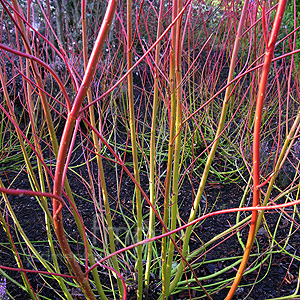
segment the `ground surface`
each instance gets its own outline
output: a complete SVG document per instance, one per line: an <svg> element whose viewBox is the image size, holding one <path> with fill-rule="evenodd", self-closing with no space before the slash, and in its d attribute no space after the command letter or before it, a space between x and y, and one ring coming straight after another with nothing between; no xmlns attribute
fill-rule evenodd
<svg viewBox="0 0 300 300"><path fill-rule="evenodd" d="M255 257L250 259L249 266L258 265L256 270L244 276L234 299L264 300L292 294L295 290L299 274L300 262L294 257L299 256L299 245L300 235L299 228L296 223L290 233L290 238L285 252L277 253L266 259L266 255L256 261ZM29 239L34 242L36 248L45 258L49 257L49 250L46 238L44 215L35 197L9 197L9 198L14 211ZM219 240L206 249L206 255L200 253L196 256L199 262L205 262L194 270L199 277L210 276L229 266L229 260L225 259L242 255L243 250L235 234ZM83 180L90 181L84 159L85 152L78 148L74 153L71 165L83 163L81 167L76 169L77 177L71 171L68 175L71 187L75 195L76 204L87 228L97 236L99 232L95 229L95 207L93 202L84 199L91 199L90 191ZM239 206L245 184L241 179L238 183L216 184L216 178L209 178L205 192L207 197L201 203L201 213ZM115 169L105 161L104 164L107 186L110 197L111 208L122 208L124 215L129 218L133 215L132 204L134 186L126 174L119 169L118 174L122 186L120 195L117 190ZM197 226L191 239L190 250L193 251L213 237L234 225L236 221L236 214L225 214L220 216L207 219ZM186 178L182 184L179 196L179 206L182 224L187 221L194 196L199 184L198 178L194 177L192 183ZM40 276L35 274L27 274L33 289L48 299L60 299L53 289L57 288L57 282L51 281L51 287L47 286ZM12 188L30 189L26 173L22 172L0 173L5 187L12 183ZM6 234L0 226L0 264L4 266L17 267L14 257L8 248ZM74 252L83 255L81 246L77 244L78 234L74 229L74 219L65 207L64 212L64 226L72 241L71 245ZM261 227L252 253L267 253L270 249L270 237L266 229ZM127 281L128 291L128 300L136 299L136 286L134 270L134 262L122 271ZM286 238L289 234L290 224L288 218L282 218L276 238L280 245L274 244L273 251L279 250L284 245ZM229 268L226 272L218 276L203 281L202 285L211 285L234 276L236 272L236 268ZM7 289L14 299L29 299L28 295L15 285L8 281ZM196 299L203 293L186 289L169 298L173 299ZM156 299L161 287L157 277L154 273L148 299ZM116 230L124 233L127 225L122 217L116 213L113 221ZM267 225L272 233L278 219L279 213L266 213ZM14 229L13 220L8 216L8 221L11 227L11 233L19 250L27 245L18 243L21 238ZM225 288L212 294L214 300L224 300L229 288ZM23 268L33 269L30 263L35 263L40 270L44 268L34 259L21 258L25 262ZM147 173L141 172L141 184L147 192L149 179ZM99 269L103 283L109 285L109 281L106 270ZM21 282L21 275L11 270L6 273L17 281ZM81 293L76 288L72 288L71 292L75 299L84 299ZM118 143L125 146L127 134L123 133L118 136ZM248 226L241 231L241 239L245 244L248 231ZM142 209L146 216L149 211L149 207L145 202ZM95 244L101 248L103 244L90 234ZM95 161L91 164L92 172L96 177L96 166ZM60 260L62 272L68 272L62 259ZM141 115L145 114L145 106L138 109ZM4 203L0 203L2 211L5 215L6 209ZM251 193L245 203L251 206ZM161 227L157 224L157 234L161 232ZM125 161L132 161L129 153ZM59 255L59 247L56 243L55 249ZM130 240L125 240L128 245L134 241ZM192 283L189 287L193 288L196 284ZM118 126L123 127L120 119ZM219 263L213 260L222 259ZM122 246L117 242L117 248ZM298 215L294 220L299 221ZM247 214L240 217L245 218Z"/></svg>
<svg viewBox="0 0 300 300"><path fill-rule="evenodd" d="M254 272L244 276L235 299L253 299L262 300L292 294L296 286L299 266L299 261L284 253L278 253L267 260ZM24 229L31 241L36 241L35 246L40 253L47 255L47 244L45 240L45 228L43 216L36 200L31 197L10 197L11 204ZM202 241L206 242L213 236L221 232L235 223L235 215L227 214L216 218L211 218L202 223L195 231L195 235L191 239L191 250L196 249ZM235 184L209 186L206 191L208 203L212 203L218 198L214 210L238 206L243 191ZM241 255L243 251L234 235L219 245L214 244L206 255L205 261L220 258ZM0 250L0 265L16 267L15 259L6 247L7 238L2 228L0 228L0 239L2 243ZM27 274L35 291L39 291L49 299L59 299L49 287L45 286L41 278L37 275ZM190 186L187 182L182 188L182 193L180 210L183 220L188 217L190 205ZM228 262L204 264L194 271L201 277L210 275L227 266ZM93 222L93 206L78 198L77 205L86 224ZM299 231L294 228L288 246L289 252L298 255L299 249ZM267 233L263 228L258 237L260 252L268 251L269 243L269 238ZM28 295L8 281L7 288L15 299L28 299ZM125 208L131 209L129 204L131 200L132 185L128 183L127 190L128 195L124 194L122 198L123 200L121 205ZM188 291L184 291L170 298L172 299L182 299L197 298L198 292L191 292L190 297ZM278 241L286 238L289 222L281 221L280 232L277 236ZM65 225L67 231L72 235L74 221L68 213L64 211L66 216ZM71 183L75 193L82 194L86 193L79 181L74 179ZM268 225L271 231L277 220L277 214L266 214ZM29 188L25 176L21 175L14 186ZM212 295L213 300L225 299L227 289L226 288ZM129 299L135 299L135 285L131 278L129 286ZM148 299L156 299L155 289L159 289L159 283L154 277L153 282L153 292ZM231 269L223 275L219 276L217 280L229 278L235 273L235 269ZM20 275L12 271L6 271L13 278L20 281ZM12 219L8 218L11 226L11 232L17 242L17 237L14 231ZM114 219L116 226L122 226L121 219ZM203 284L213 283L215 279L203 280ZM78 295L76 299L82 299L79 292L74 288L73 293ZM245 241L247 229L242 232L242 240ZM108 188L114 194L112 181ZM32 269L28 262L23 268ZM254 246L253 254L257 251L257 246ZM204 200L201 209L205 208ZM99 270L105 274L105 270ZM72 237L76 239L76 234Z"/></svg>

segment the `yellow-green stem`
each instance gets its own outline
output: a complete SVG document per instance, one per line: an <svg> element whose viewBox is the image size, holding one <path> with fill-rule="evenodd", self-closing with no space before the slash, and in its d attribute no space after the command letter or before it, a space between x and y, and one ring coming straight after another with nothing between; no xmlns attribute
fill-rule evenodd
<svg viewBox="0 0 300 300"><path fill-rule="evenodd" d="M195 219L199 205L201 199L212 162L214 158L217 148L219 144L219 140L223 130L227 114L231 91L232 91L232 85L229 85L226 90L224 99L220 118L214 142L208 156L199 186L195 200L189 216L189 223ZM241 16L233 50L227 82L228 84L233 78L235 65L237 59L240 42L247 9L248 5L248 0L246 0L244 4L243 11ZM175 277L171 283L169 289L171 293L175 288L182 275L183 269L183 262L181 262L177 273ZM187 255L190 236L192 231L192 227L188 227L185 234L184 238L183 247L183 255Z"/></svg>
<svg viewBox="0 0 300 300"><path fill-rule="evenodd" d="M27 246L32 252L33 254L40 262L45 268L48 272L53 273L54 273L54 271L51 267L47 260L44 259L34 247L25 233L18 220L10 203L6 194L2 194L7 208L14 223L17 229ZM64 293L67 297L67 299L73 299L68 290L61 276L55 276L53 277L57 280L61 287ZM0 178L0 187L4 187L3 183L2 182Z"/></svg>
<svg viewBox="0 0 300 300"><path fill-rule="evenodd" d="M128 81L128 97L129 115L130 129L132 152L134 173L135 179L138 185L140 185L138 158L135 123L134 101L133 90L133 76L132 72L130 72L127 79ZM127 0L127 70L132 68L132 0ZM136 265L138 276L138 282L137 299L141 300L143 296L143 275L142 252L142 245L137 247L137 260ZM136 203L137 223L137 242L142 241L142 209L141 194L140 190L137 185L135 188Z"/></svg>
<svg viewBox="0 0 300 300"><path fill-rule="evenodd" d="M46 200L44 197L40 197L40 202L42 206L45 213L46 227L48 240L55 269L58 274L60 271L58 263L54 249L54 246L52 240L52 235L50 225L54 226L53 225L53 220L50 212L48 209L48 205ZM23 155L28 172L29 177L33 183L34 187L37 191L41 191L37 179L35 175L27 153L23 138L20 133L17 127L16 131ZM4 96L6 100L9 111L15 123L17 124L17 122L11 103L9 99L9 95L7 89L1 69L0 70L0 78L3 88ZM57 278L58 281L64 293L68 300L72 298L67 289L62 279L63 278ZM41 172L41 163L38 159L39 175ZM43 184L42 191L46 191L42 180L39 181ZM34 134L35 138L35 145L38 143ZM40 156L42 151L39 151ZM38 148L39 150L39 143Z"/></svg>
<svg viewBox="0 0 300 300"><path fill-rule="evenodd" d="M169 217L170 195L171 180L173 157L174 146L175 126L176 110L176 106L175 67L175 58L176 36L176 29L174 24L171 30L170 60L170 98L171 102L170 121L170 133L168 150L168 154L167 171L165 183L164 213L163 220L164 224L168 227L169 223ZM167 272L167 238L163 238L162 241L162 296L164 300L169 293L169 282ZM175 3L177 2L174 0L173 6L172 19L174 19L176 15L177 11ZM165 231L163 228L163 234Z"/></svg>
<svg viewBox="0 0 300 300"><path fill-rule="evenodd" d="M0 223L2 226L5 232L9 242L11 251L12 251L15 258L17 264L19 268L23 268L22 264L21 263L20 258L18 254L15 249L14 244L9 233L9 229L8 224L7 224L5 219L2 214L1 209L0 211ZM21 272L21 276L23 281L26 288L26 290L32 299L36 299L36 295L33 293L32 288L31 288L25 273L23 272ZM2 183L1 184L3 187Z"/></svg>
<svg viewBox="0 0 300 300"><path fill-rule="evenodd" d="M107 191L103 165L101 155L101 142L98 138L94 131L92 131L92 136L97 155L96 156L97 163L104 204L109 236L110 248L111 253L115 252L115 247L113 227L111 216L111 212L109 204L109 200ZM83 0L82 3L82 34L83 48L84 68L86 72L88 61L88 50L86 22L86 2ZM98 293L101 295L102 299L107 299L104 294L102 286L100 281L99 274L95 268L93 274L97 287ZM91 125L96 129L96 124L94 112L94 106L89 106L90 119ZM113 266L116 271L120 273L117 257L113 256L112 260ZM121 298L123 292L122 283L119 278L117 278L118 286ZM87 93L88 103L92 103L92 95L91 88L89 88Z"/></svg>
<svg viewBox="0 0 300 300"><path fill-rule="evenodd" d="M175 132L175 150L174 154L173 177L172 184L171 211L171 226L170 230L174 230L176 228L178 211L178 198L180 167L181 140L182 113L181 108L181 93L182 91L180 83L182 78L181 73L181 24L182 18L179 18L175 26L175 34L173 37L175 41L175 80L176 84L175 88L176 92L176 109ZM171 274L173 262L174 250L174 244L170 242L169 246L167 263L166 270L166 283L168 284L170 281ZM177 11L176 16L182 8L182 0L177 0L175 6ZM171 236L175 241L175 234ZM168 293L166 293L165 297L168 297Z"/></svg>
<svg viewBox="0 0 300 300"><path fill-rule="evenodd" d="M150 199L151 204L156 208L156 197L155 180L156 158L156 127L157 123L156 122L159 103L158 86L158 69L156 66L154 74L154 89L153 102L152 121L151 126L150 149L150 177L149 181ZM149 285L150 271L152 256L152 243L148 243L148 248L146 265L145 272L145 290L148 291ZM151 239L155 234L155 215L154 211L150 208L149 221L149 229L148 238ZM158 20L157 35L157 39L159 39L162 29L162 16L164 5L163 1L161 0ZM159 64L161 43L160 42L156 45L155 52L155 61L157 67Z"/></svg>
<svg viewBox="0 0 300 300"><path fill-rule="evenodd" d="M268 188L263 201L262 206L266 206L268 204L270 197L275 181L282 166L286 158L289 151L287 151L291 146L291 141L293 141L295 135L296 136L297 136L300 130L299 124L300 122L300 109L299 109L295 120L286 138L279 157L275 166L272 177L268 185ZM264 211L261 211L258 216L255 235L256 234L262 221L262 219L264 215Z"/></svg>

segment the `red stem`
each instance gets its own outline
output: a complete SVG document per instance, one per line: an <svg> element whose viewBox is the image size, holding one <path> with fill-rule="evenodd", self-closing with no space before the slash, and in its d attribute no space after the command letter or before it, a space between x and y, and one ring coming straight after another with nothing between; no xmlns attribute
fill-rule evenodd
<svg viewBox="0 0 300 300"><path fill-rule="evenodd" d="M42 197L55 198L57 201L62 202L62 197L60 197L51 193L41 192L28 190L14 189L8 189L0 187L0 192L3 193L12 195L25 196L23 195L30 196L35 196Z"/></svg>
<svg viewBox="0 0 300 300"><path fill-rule="evenodd" d="M288 207L300 204L300 199L287 203L279 204L278 205L264 206L258 207L258 206L234 208L212 212L198 218L189 223L186 224L173 230L160 235L154 237L150 239L146 239L140 242L130 245L115 252L103 258L96 264L90 267L86 273L88 273L100 263L102 263L107 260L114 256L136 247L140 245L143 245L156 240L169 236L178 232L203 220L210 217L227 213L243 212L250 211L262 211L279 209Z"/></svg>
<svg viewBox="0 0 300 300"><path fill-rule="evenodd" d="M8 267L6 266L0 265L0 269L8 270L12 271L21 272L32 273L41 274L57 276L66 278L77 279L75 278L77 277L66 274L63 274L55 273L44 271L38 270L34 270L19 268Z"/></svg>
<svg viewBox="0 0 300 300"><path fill-rule="evenodd" d="M68 148L72 135L75 123L79 115L79 111L82 103L86 95L91 83L97 67L101 52L110 28L117 5L117 0L111 0L108 5L99 33L94 45L82 83L79 89L72 108L68 116L62 137L57 157L57 164L55 172L54 185L54 194L60 197L62 196L63 186L64 184L63 177ZM62 210L63 206L62 203L53 198L53 216L56 234L62 250L70 265L75 275L77 280L85 292L89 299L95 299L95 297L86 278L76 260L71 250L64 232Z"/></svg>
<svg viewBox="0 0 300 300"><path fill-rule="evenodd" d="M64 96L67 103L68 111L70 110L71 106L70 100L64 85L56 73L53 69L49 67L49 65L45 63L40 59L34 56L11 48L0 43L0 49L2 49L9 52L19 56L24 57L36 62L41 65L51 73L54 78L57 82Z"/></svg>

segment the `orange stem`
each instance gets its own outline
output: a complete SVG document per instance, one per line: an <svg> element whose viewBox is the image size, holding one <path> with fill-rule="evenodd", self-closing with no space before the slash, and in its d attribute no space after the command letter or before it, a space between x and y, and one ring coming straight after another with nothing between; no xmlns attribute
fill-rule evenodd
<svg viewBox="0 0 300 300"><path fill-rule="evenodd" d="M258 206L260 198L260 134L263 105L267 87L268 77L276 42L287 0L280 0L274 21L271 35L266 50L262 72L257 99L254 128L253 151L253 186L254 184L253 193L253 207ZM247 264L253 244L255 236L255 232L257 220L258 211L256 210L252 212L251 223L245 250L242 260L234 281L225 300L231 300L239 284Z"/></svg>

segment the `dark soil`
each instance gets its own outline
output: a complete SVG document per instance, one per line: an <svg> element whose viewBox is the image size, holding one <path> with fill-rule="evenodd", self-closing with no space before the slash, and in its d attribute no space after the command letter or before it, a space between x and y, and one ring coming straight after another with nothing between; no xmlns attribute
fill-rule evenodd
<svg viewBox="0 0 300 300"><path fill-rule="evenodd" d="M290 255L283 252L272 255L270 259L263 261L264 256L256 262L254 257L250 259L249 266L256 263L259 267L254 272L244 275L234 299L262 300L290 295L295 290L299 274L299 262L292 257L299 255L299 242L300 238L299 227L295 224L288 244L286 248ZM48 258L50 254L47 241L44 215L35 197L20 197L10 196L9 199L16 215L29 239L34 242L35 247L43 257ZM211 275L228 266L229 262L226 258L243 255L243 250L234 234L230 234L208 247L205 257L202 252L196 256L199 262L205 262L194 270L199 277ZM238 207L243 193L243 182L223 184L216 183L216 178L209 178L207 186L205 190L207 201L203 200L201 207L202 213L229 208ZM132 204L134 185L127 175L120 168L118 173L121 184L121 192L117 191L115 170L108 162L104 161L107 185L112 209L121 207L125 216L127 216L129 225L133 225L129 218L133 216ZM70 184L75 196L75 201L81 216L88 230L95 233L96 225L94 215L95 207L93 202L84 199L91 199L90 191L83 181L90 181L87 168L84 164L76 170L78 177L68 173ZM197 249L203 243L234 225L236 221L236 214L224 214L204 220L196 227L191 238L190 251ZM193 178L192 184L186 177L180 189L179 200L180 215L182 223L187 221L198 184L197 178ZM48 299L61 299L58 295L59 285L53 280L47 280L52 286L48 286L38 274L27 273L32 289ZM78 233L74 229L75 222L70 212L64 207L64 226L72 242L72 250L83 258L83 247L76 241L81 241ZM2 227L0 227L0 264L4 266L17 267L13 254L9 249L8 240ZM13 188L30 189L27 174L23 170L16 178L16 173L2 173L3 182L6 187L11 183ZM122 271L127 283L129 300L136 299L136 285L134 267L134 262ZM252 253L263 253L269 249L270 238L266 230L262 227L253 248ZM20 253L29 253L24 243L19 243L22 239L13 224L13 220L8 216L8 221L10 225L10 232ZM289 220L282 218L276 238L283 246L289 230ZM8 280L7 289L14 299L29 299L29 295ZM170 297L170 299L196 299L204 293L187 289ZM148 299L157 299L161 288L158 278L153 274ZM214 279L203 280L202 285L208 285L227 278L232 278L237 270L232 268ZM116 213L113 220L116 230L120 230L120 235L124 232L127 225L122 217ZM272 233L278 219L279 213L266 213L266 221ZM85 162L83 148L78 148L74 154L73 163L77 165ZM229 287L224 288L212 294L213 300L224 300ZM69 273L66 265L60 254L59 246L55 241L55 250L58 255L62 272ZM146 173L141 172L141 185L147 192L149 179ZM106 270L99 268L103 285L110 285ZM20 274L13 271L4 271L17 282L22 282ZM71 292L75 299L84 299L83 295L74 287ZM123 127L124 133L117 138L119 143L125 145L127 136ZM36 265L35 269L46 270L36 259L32 258L31 263ZM33 269L29 259L21 258L26 269ZM241 232L243 242L246 242L248 227L245 227ZM97 168L94 161L90 166L95 177ZM143 209L145 216L149 211L148 204L144 202ZM1 211L6 216L5 204L1 202ZM123 241L129 244L135 242L124 237ZM94 243L102 249L101 242L94 239ZM157 235L163 229L157 224ZM145 107L138 110L141 114L145 113ZM125 160L130 162L131 158L128 153ZM215 262L211 260L225 258L220 262ZM280 250L279 246L275 244L274 250ZM121 244L117 242L117 247L121 249ZM191 282L190 288L197 286ZM119 119L119 126L122 127L122 121ZM243 219L249 213L241 215ZM160 249L160 241L156 246ZM111 300L113 295L108 295ZM12 183L14 177L16 180Z"/></svg>
<svg viewBox="0 0 300 300"><path fill-rule="evenodd" d="M271 260L264 261L256 271L244 276L234 299L253 299L262 300L292 294L295 289L298 276L299 263L290 256L283 253L272 255ZM10 201L18 218L30 240L34 242L36 248L42 255L48 255L48 246L46 242L45 227L43 215L37 201L32 197L11 197ZM226 214L207 219L197 227L191 239L190 250L198 248L201 243L209 240L235 223L235 214ZM214 210L238 206L243 191L237 184L228 184L226 185L210 185L206 190L209 207L218 198ZM243 252L235 235L227 239L221 239L221 244L213 244L206 254L205 261L241 255ZM39 275L27 273L27 275L34 290L51 299L60 299L52 289L58 287L54 280L51 284L52 288L47 287ZM182 187L180 198L180 210L182 219L187 220L191 205L191 186L187 181ZM0 249L1 253L0 264L6 266L17 267L12 254L7 247L7 239L2 226L0 232L0 238L2 242ZM83 219L88 228L93 221L92 213L95 205L77 197L77 205ZM204 264L194 271L201 277L206 276L214 273L228 265L228 261L224 260L224 262ZM130 215L133 186L124 174L124 191L122 192L121 203L124 209L128 209L128 215ZM133 266L129 266L128 270L123 270L123 274L128 281L128 299L135 299L135 285ZM290 253L297 255L299 243L299 230L295 226L288 247ZM73 232L74 221L71 215L64 209L65 221L64 223L66 230L75 240L79 239L78 234ZM261 254L269 247L269 238L267 232L263 228L257 237ZM26 293L8 281L7 290L16 299L30 299ZM71 179L71 185L75 193L82 196L87 195L87 191L79 180ZM188 290L175 295L171 299L195 299L202 294L191 290L190 295ZM278 241L286 239L289 222L280 222L280 232L277 236ZM29 188L26 178L26 174L21 174L13 187L18 188ZM160 288L159 282L153 274L152 291L148 299L157 299L156 293ZM113 200L117 194L114 183L114 173L110 179L108 171L108 189ZM265 218L271 231L276 223L278 215L270 212ZM211 295L214 300L225 299L227 288ZM11 226L11 233L16 243L16 247L20 249L17 240L17 235L10 217L7 218ZM235 274L236 270L232 269L218 277L219 280L229 278ZM21 283L21 276L17 272L7 271L7 274ZM116 217L114 220L116 227L124 225L122 218ZM104 284L108 280L105 269L100 270ZM73 288L72 293L77 294L74 299L84 299L77 290ZM242 230L242 238L245 243L248 228ZM36 259L32 260L40 270L45 270ZM61 260L62 271L68 273L65 263ZM75 253L81 250L73 243L73 249ZM202 282L203 285L215 282L211 279ZM29 269L33 269L28 262L23 267ZM147 178L142 176L141 181L147 183ZM252 252L257 253L257 245L255 245ZM201 209L205 209L205 201L203 201ZM82 178L86 175L82 167ZM57 244L55 250L59 253L59 248ZM111 168L108 164L105 169L109 170ZM203 261L204 257L200 257L198 261ZM112 199L112 206L116 204ZM279 249L277 245L274 250Z"/></svg>

